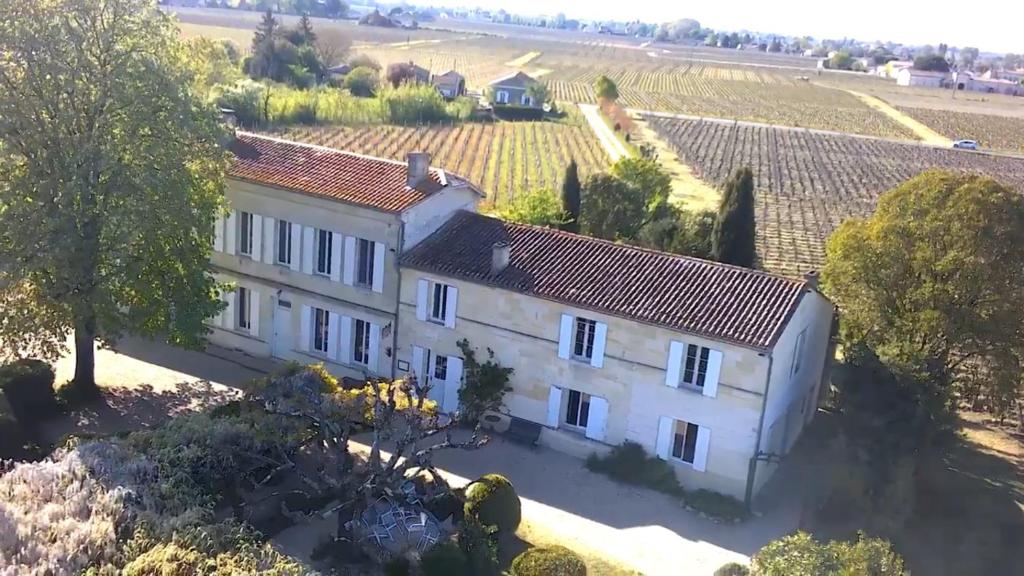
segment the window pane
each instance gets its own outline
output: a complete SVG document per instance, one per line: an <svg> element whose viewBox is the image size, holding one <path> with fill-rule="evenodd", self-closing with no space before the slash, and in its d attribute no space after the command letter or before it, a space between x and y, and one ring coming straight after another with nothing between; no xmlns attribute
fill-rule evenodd
<svg viewBox="0 0 1024 576"><path fill-rule="evenodd" d="M684 441L685 439L685 434L680 433L676 432L673 438L673 443L671 455L677 458L682 458Z"/></svg>
<svg viewBox="0 0 1024 576"><path fill-rule="evenodd" d="M248 290L240 286L236 291L237 307L237 327L245 329L249 328L248 299Z"/></svg>
<svg viewBox="0 0 1024 576"><path fill-rule="evenodd" d="M578 425L578 419L581 396L579 392L571 389L568 396L568 406L566 414L566 423L573 425Z"/></svg>
<svg viewBox="0 0 1024 576"><path fill-rule="evenodd" d="M586 351L585 358L592 358L595 334L596 330L596 321L587 321L588 334Z"/></svg>
<svg viewBox="0 0 1024 576"><path fill-rule="evenodd" d="M686 462L692 463L694 459L695 447L697 436L698 426L689 422L686 426L685 440L682 459Z"/></svg>
<svg viewBox="0 0 1024 576"><path fill-rule="evenodd" d="M705 382L707 368L708 364L709 350L708 348L701 348L700 352L696 385L699 387L703 387Z"/></svg>
<svg viewBox="0 0 1024 576"><path fill-rule="evenodd" d="M355 320L354 362L364 364L368 364L369 340L369 323L361 320Z"/></svg>
<svg viewBox="0 0 1024 576"><path fill-rule="evenodd" d="M584 356L585 352L586 332L586 321L580 318L576 318L576 327L574 343L574 354L580 357Z"/></svg>
<svg viewBox="0 0 1024 576"><path fill-rule="evenodd" d="M331 263L332 235L330 231L322 230L318 230L317 263L316 271L321 274L328 275L331 273Z"/></svg>
<svg viewBox="0 0 1024 576"><path fill-rule="evenodd" d="M239 253L248 255L251 254L251 224L252 214L245 212L239 212Z"/></svg>
<svg viewBox="0 0 1024 576"><path fill-rule="evenodd" d="M435 369L434 378L441 380L447 380L447 356L437 356L435 359Z"/></svg>
<svg viewBox="0 0 1024 576"><path fill-rule="evenodd" d="M688 345L683 377L683 382L689 384L693 384L695 375L697 354L698 347L695 345Z"/></svg>
<svg viewBox="0 0 1024 576"><path fill-rule="evenodd" d="M587 427L589 415L590 397L588 394L581 394L581 399L580 412L578 420L580 427Z"/></svg>
<svg viewBox="0 0 1024 576"><path fill-rule="evenodd" d="M363 286L371 286L373 282L373 269L374 243L364 239L358 239L357 254L357 283Z"/></svg>
<svg viewBox="0 0 1024 576"><path fill-rule="evenodd" d="M291 234L290 223L286 221L278 221L277 226L277 262L287 264L291 264Z"/></svg>
<svg viewBox="0 0 1024 576"><path fill-rule="evenodd" d="M322 352L326 352L328 348L328 335L329 315L327 311L322 309L316 308L314 311L315 320L314 325L314 349Z"/></svg>

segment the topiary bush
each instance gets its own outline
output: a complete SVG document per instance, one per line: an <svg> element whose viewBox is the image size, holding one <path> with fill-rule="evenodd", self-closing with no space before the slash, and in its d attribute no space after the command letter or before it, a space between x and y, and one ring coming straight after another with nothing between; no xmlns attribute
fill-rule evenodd
<svg viewBox="0 0 1024 576"><path fill-rule="evenodd" d="M465 516L478 519L484 526L496 526L499 532L512 533L518 528L521 520L521 502L511 482L503 476L496 474L487 474L473 482L466 489Z"/></svg>
<svg viewBox="0 0 1024 576"><path fill-rule="evenodd" d="M458 536L458 543L466 558L469 566L469 573L475 576L496 576L501 573L499 566L497 538L497 528L493 526L484 526L472 516L467 516L460 526Z"/></svg>
<svg viewBox="0 0 1024 576"><path fill-rule="evenodd" d="M587 572L586 566L582 559L575 553L567 548L560 546L548 546L529 549L521 554L512 561L510 576L586 576Z"/></svg>
<svg viewBox="0 0 1024 576"><path fill-rule="evenodd" d="M715 571L713 576L748 576L750 572L748 567L742 564L734 562L730 562L720 567Z"/></svg>
<svg viewBox="0 0 1024 576"><path fill-rule="evenodd" d="M55 377L52 367L43 361L32 359L21 359L0 367L0 390L6 398L15 417L24 426L37 419L54 416L60 412L53 386Z"/></svg>
<svg viewBox="0 0 1024 576"><path fill-rule="evenodd" d="M601 457L594 454L587 458L585 465L590 470L603 473L615 480L629 484L644 486L675 496L682 496L684 492L671 466L661 459L648 455L640 444L628 441L613 448L607 456Z"/></svg>
<svg viewBox="0 0 1024 576"><path fill-rule="evenodd" d="M457 544L451 541L446 541L435 546L426 552L421 559L421 569L423 576L473 576L467 557Z"/></svg>

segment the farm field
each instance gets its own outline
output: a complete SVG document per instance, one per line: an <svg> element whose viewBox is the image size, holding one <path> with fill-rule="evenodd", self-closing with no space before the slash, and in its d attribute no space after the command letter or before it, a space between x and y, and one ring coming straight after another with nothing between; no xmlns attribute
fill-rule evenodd
<svg viewBox="0 0 1024 576"><path fill-rule="evenodd" d="M833 230L847 217L866 216L872 212L879 194L927 169L942 168L983 173L1024 190L1024 159L1011 158L874 139L817 133L805 130L745 125L714 121L688 120L649 116L647 122L676 152L682 161L692 166L695 174L709 183L719 185L737 167L750 166L755 173L757 190L757 239L759 256L765 269L784 274L795 275L820 268L823 261L825 242Z"/></svg>
<svg viewBox="0 0 1024 576"><path fill-rule="evenodd" d="M1024 118L1020 118L961 112L941 111L919 108L899 108L904 112L950 139L969 139L978 141L982 147L1019 153L1024 153Z"/></svg>
<svg viewBox="0 0 1024 576"><path fill-rule="evenodd" d="M870 94L898 108L916 108L1020 118L1024 118L1024 98L1005 95L963 91L953 92L949 90L923 87L898 87L894 81L866 74L826 74L818 78L814 78L814 83L826 86L850 89Z"/></svg>
<svg viewBox="0 0 1024 576"><path fill-rule="evenodd" d="M403 46L381 44L377 45L365 45L354 47L352 51L371 56L385 67L391 63L412 61L434 73L456 70L466 78L466 85L471 90L483 90L490 81L515 71L515 67L509 64L529 53L522 46L495 38L455 38L448 41L426 44Z"/></svg>
<svg viewBox="0 0 1024 576"><path fill-rule="evenodd" d="M575 158L579 166L581 178L606 168L610 162L588 126L547 122L497 122L493 123L469 123L435 126L404 126L382 125L359 127L297 127L275 132L277 136L385 158L402 159L410 151L425 151L432 155L432 164L468 179L487 193L491 207L500 206L521 192L544 188L559 189L565 167L571 158Z"/></svg>

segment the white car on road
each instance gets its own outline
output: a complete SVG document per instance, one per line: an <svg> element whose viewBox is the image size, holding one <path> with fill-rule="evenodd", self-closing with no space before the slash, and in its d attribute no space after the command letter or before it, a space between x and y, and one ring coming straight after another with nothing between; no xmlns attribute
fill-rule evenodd
<svg viewBox="0 0 1024 576"><path fill-rule="evenodd" d="M958 149L974 150L978 150L979 146L977 142L973 140L958 140L953 143L953 148Z"/></svg>

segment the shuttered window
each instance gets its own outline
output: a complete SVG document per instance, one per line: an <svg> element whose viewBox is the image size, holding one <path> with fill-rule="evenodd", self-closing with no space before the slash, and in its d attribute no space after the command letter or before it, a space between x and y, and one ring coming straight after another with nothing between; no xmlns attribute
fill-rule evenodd
<svg viewBox="0 0 1024 576"><path fill-rule="evenodd" d="M698 432L698 425L683 421L677 420L674 423L674 429L673 440L671 456L687 463L693 463L695 455Z"/></svg>
<svg viewBox="0 0 1024 576"><path fill-rule="evenodd" d="M316 239L316 250L315 273L327 276L331 276L332 266L332 262L333 236L331 232L326 230L317 230Z"/></svg>
<svg viewBox="0 0 1024 576"><path fill-rule="evenodd" d="M276 263L286 265L291 265L292 261L292 233L291 228L292 224L288 221L278 220L276 224L277 227L275 259Z"/></svg>
<svg viewBox="0 0 1024 576"><path fill-rule="evenodd" d="M353 361L358 364L369 365L370 349L370 323L363 320L355 319L354 325Z"/></svg>
<svg viewBox="0 0 1024 576"><path fill-rule="evenodd" d="M374 279L374 251L375 243L365 239L357 239L356 254L357 259L356 266L356 285L367 288L372 287Z"/></svg>
<svg viewBox="0 0 1024 576"><path fill-rule="evenodd" d="M253 214L246 212L239 212L239 225L238 251L240 255L252 256L253 244Z"/></svg>
<svg viewBox="0 0 1024 576"><path fill-rule="evenodd" d="M328 353L329 323L329 311L318 308L314 308L313 343L313 347L317 352Z"/></svg>
<svg viewBox="0 0 1024 576"><path fill-rule="evenodd" d="M593 352L596 327L596 321L580 317L576 317L575 324L574 348L573 353L576 358L581 359L590 360L593 356Z"/></svg>

